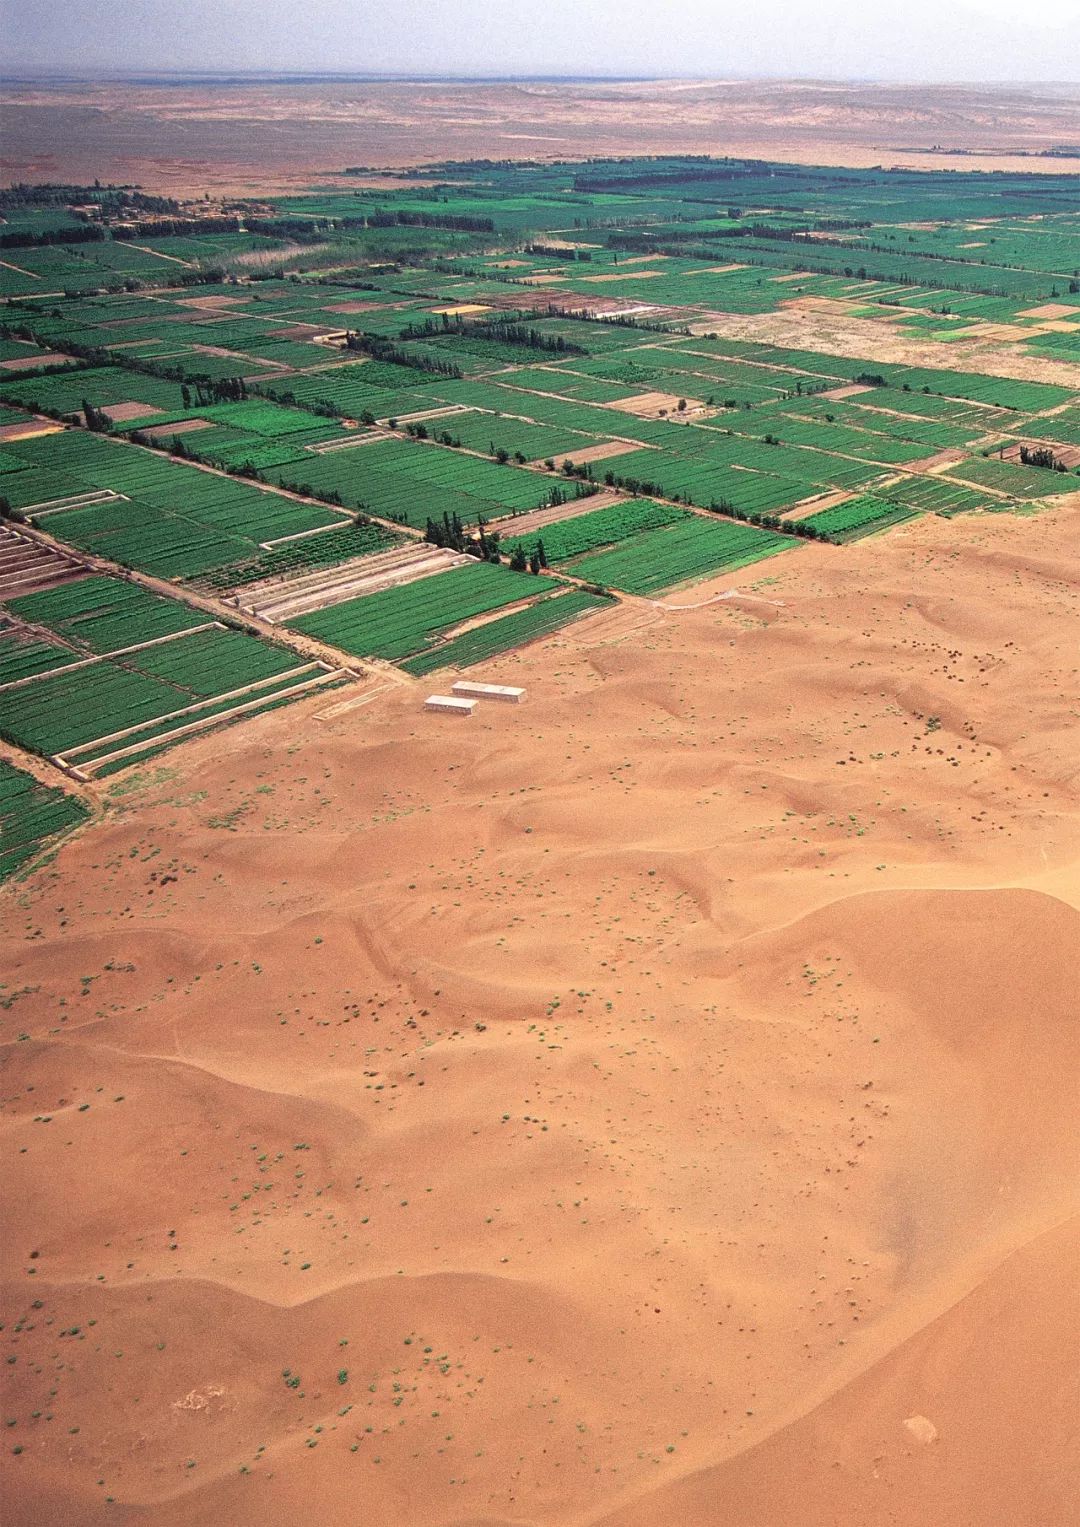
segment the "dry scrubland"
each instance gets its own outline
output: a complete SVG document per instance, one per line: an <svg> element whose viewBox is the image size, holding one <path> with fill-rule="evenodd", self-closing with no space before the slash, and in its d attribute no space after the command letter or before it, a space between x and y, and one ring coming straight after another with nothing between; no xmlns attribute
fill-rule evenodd
<svg viewBox="0 0 1080 1527"><path fill-rule="evenodd" d="M265 191L270 185L303 185L343 164L395 167L448 159L530 157L544 160L613 154L707 152L818 164L1076 172L1080 158L1038 156L1078 142L1076 92L1047 86L940 86L800 81L642 82L360 82L344 80L309 84L172 82L168 87L120 81L11 84L0 112L0 168L9 180L135 180L148 189L201 194L205 188Z"/></svg>
<svg viewBox="0 0 1080 1527"><path fill-rule="evenodd" d="M10 1228L3 1251L7 1522L267 1525L368 1520L383 1527L638 1527L672 1521L711 1527L1065 1523L1075 1500L1075 1167L1077 926L1075 502L1046 513L914 522L834 556L825 545L669 599L666 612L635 601L484 670L483 678L529 685L527 708L480 711L468 725L422 715L406 687L320 723L318 699L185 748L116 794L116 809L5 898L4 1091ZM734 584L760 595L689 607Z"/></svg>

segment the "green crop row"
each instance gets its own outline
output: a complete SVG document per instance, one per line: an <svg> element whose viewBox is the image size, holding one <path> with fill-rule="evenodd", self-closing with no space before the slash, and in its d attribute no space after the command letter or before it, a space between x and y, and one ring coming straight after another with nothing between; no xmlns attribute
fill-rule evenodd
<svg viewBox="0 0 1080 1527"><path fill-rule="evenodd" d="M27 470L3 475L3 493L14 503L10 485L29 477L28 490L20 495L23 506L107 488L125 498L42 514L41 527L76 546L163 577L192 577L232 563L250 560L262 542L345 521L343 515L329 508L299 503L279 493L178 462L153 452L78 430L7 443L6 452L22 460Z"/></svg>
<svg viewBox="0 0 1080 1527"><path fill-rule="evenodd" d="M550 592L557 586L551 579L520 574L505 567L478 561L405 585L362 596L298 618L290 622L294 628L353 655L381 657L393 661L412 656L433 644L446 630L489 611Z"/></svg>
<svg viewBox="0 0 1080 1527"><path fill-rule="evenodd" d="M81 369L35 377L16 378L0 383L0 399L10 399L36 409L62 414L79 412L85 400L100 409L126 402L135 402L163 410L179 407L181 400L179 384L115 367Z"/></svg>
<svg viewBox="0 0 1080 1527"><path fill-rule="evenodd" d="M209 617L173 600L155 594L137 585L111 577L94 575L8 601L9 610L25 622L46 628L74 647L84 649L82 654L72 652L72 658L87 654L103 654L205 624Z"/></svg>
<svg viewBox="0 0 1080 1527"><path fill-rule="evenodd" d="M500 550L511 553L519 547L527 556L533 554L541 542L548 561L558 563L602 547L613 545L634 535L688 518L686 511L647 499L628 499L604 508L549 523L526 535L507 537L500 542Z"/></svg>
<svg viewBox="0 0 1080 1527"><path fill-rule="evenodd" d="M90 813L80 800L60 790L46 786L29 774L0 759L0 882L9 877L38 854L46 842L86 820Z"/></svg>
<svg viewBox="0 0 1080 1527"><path fill-rule="evenodd" d="M284 485L294 482L300 488L311 488L320 493L337 492L344 504L386 519L422 528L428 519L456 513L464 524L541 506L551 492L551 481L541 475L441 446L399 438L388 438L348 449L308 456L300 466L279 468L267 474Z"/></svg>
<svg viewBox="0 0 1080 1527"><path fill-rule="evenodd" d="M610 551L582 558L569 568L579 577L631 593L649 595L722 572L729 572L789 549L798 544L793 539L745 525L693 516L676 525L635 535Z"/></svg>
<svg viewBox="0 0 1080 1527"><path fill-rule="evenodd" d="M286 677L299 666L295 655L242 632L217 627L197 630L118 657L107 657L72 670L66 667L40 674L29 683L5 692L0 734L20 746L47 755L82 749L99 738L163 720L174 712L215 699L237 689Z"/></svg>
<svg viewBox="0 0 1080 1527"><path fill-rule="evenodd" d="M919 511L913 507L897 505L871 495L864 495L802 518L800 523L811 526L824 538L842 544L891 527L915 516Z"/></svg>
<svg viewBox="0 0 1080 1527"><path fill-rule="evenodd" d="M538 600L524 609L495 619L403 662L401 666L416 677L443 668L465 668L551 634L582 615L611 607L611 601L583 590L576 589Z"/></svg>
<svg viewBox="0 0 1080 1527"><path fill-rule="evenodd" d="M1019 499L1032 499L1069 493L1076 490L1076 479L1070 474L1060 473L1044 468L1024 466L990 457L974 459L948 467L949 475L963 482L992 489Z"/></svg>

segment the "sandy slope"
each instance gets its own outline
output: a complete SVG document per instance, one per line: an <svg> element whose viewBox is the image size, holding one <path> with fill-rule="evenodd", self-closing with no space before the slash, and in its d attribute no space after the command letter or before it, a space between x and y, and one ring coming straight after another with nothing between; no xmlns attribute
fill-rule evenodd
<svg viewBox="0 0 1080 1527"><path fill-rule="evenodd" d="M1080 1227L1075 1219L1018 1250L972 1292L813 1413L741 1457L651 1494L630 1508L605 1518L605 1527L672 1521L722 1521L730 1527L754 1527L764 1519L775 1527L819 1527L839 1522L926 1521L968 1527L1000 1522L1065 1523L1074 1519L1080 1484L1075 1445L1076 1383L1061 1355L1060 1332L1046 1310L1074 1309L1080 1296ZM813 1476L816 1488L807 1496L806 1477Z"/></svg>
<svg viewBox="0 0 1080 1527"><path fill-rule="evenodd" d="M1075 1212L1076 992L1080 987L1080 825L1076 810L1076 507L1036 517L916 522L844 550L809 544L766 566L751 599L701 602L753 573L597 618L490 668L490 677L529 684L531 703L456 723L419 712L423 688L402 688L320 724L317 700L180 750L26 886L4 894L3 1131L11 1229L2 1253L6 1502L12 1524L84 1522L584 1527L988 1524L1047 1527L1071 1520L1068 1378L1078 1332L1066 1223Z"/></svg>

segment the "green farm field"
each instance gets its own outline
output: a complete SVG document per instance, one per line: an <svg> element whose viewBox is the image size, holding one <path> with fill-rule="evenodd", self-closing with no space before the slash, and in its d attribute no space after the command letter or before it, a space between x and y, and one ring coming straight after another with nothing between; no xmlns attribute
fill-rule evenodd
<svg viewBox="0 0 1080 1527"><path fill-rule="evenodd" d="M247 705L254 709L306 690L317 666L243 631L228 628L174 600L109 576L88 576L40 592L11 599L0 609L5 618L0 627L0 733L7 742L46 757L63 755L79 769L143 746L163 747L170 733Z"/></svg>
<svg viewBox="0 0 1080 1527"><path fill-rule="evenodd" d="M0 129L0 933L4 1138L2 1527L1063 1527L1076 1516L1076 1004L1080 967L1080 823L1076 795L1080 356L1080 21L1074 3L814 6L430 6L102 6L14 6ZM953 83L912 84L920 60Z"/></svg>
<svg viewBox="0 0 1080 1527"><path fill-rule="evenodd" d="M1065 175L986 177L858 171L840 181L809 167L665 157L557 165L455 164L433 203L425 175L397 187L296 190L201 226L197 211L134 240L109 225L88 234L65 200L9 207L7 294L0 344L0 508L81 553L232 601L241 588L302 580L328 602L297 619L295 628L349 655L400 663L417 675L446 662L477 662L564 625L594 597L560 579L646 596L757 565L811 536L836 548L924 515L1041 511L1075 491L1080 378L1049 358L1052 340L1064 356L1080 303L1069 261L1078 229ZM143 603L131 614L81 615L51 641L0 630L0 674L64 688L65 652L83 651L98 619L103 652L129 626L132 647L196 617ZM425 535L462 545L495 522L502 530L491 561L380 590L378 571ZM119 686L93 702L107 729L119 711L152 731L167 675L141 671L87 679ZM16 721L27 744L47 753L72 744L51 713ZM813 307L859 323L858 343L815 344ZM217 703L198 664L173 686L205 708ZM984 370L977 336L991 327L1008 344ZM370 558L376 592L343 598ZM225 655L232 643L198 635L185 650ZM1014 460L1020 445L1042 448L1055 469ZM505 563L526 558L555 571L528 580ZM54 277L59 288L42 301L26 288ZM517 533L514 519L537 514L540 527ZM579 502L600 489L609 495L599 510ZM40 414L75 425L49 431Z"/></svg>
<svg viewBox="0 0 1080 1527"><path fill-rule="evenodd" d="M32 775L0 759L0 884L38 858L42 852L62 836L87 820L90 814L88 807L79 799L61 789L44 785Z"/></svg>
<svg viewBox="0 0 1080 1527"><path fill-rule="evenodd" d="M355 656L377 657L393 661L412 657L433 646L447 631L466 621L511 604L533 600L556 589L552 579L525 575L483 562L476 562L394 589L389 589L345 602L290 622L298 630Z"/></svg>

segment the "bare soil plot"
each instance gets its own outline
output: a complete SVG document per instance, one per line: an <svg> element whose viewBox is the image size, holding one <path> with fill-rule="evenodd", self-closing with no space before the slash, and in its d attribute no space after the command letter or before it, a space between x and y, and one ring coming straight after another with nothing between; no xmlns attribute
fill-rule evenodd
<svg viewBox="0 0 1080 1527"><path fill-rule="evenodd" d="M324 311L345 314L355 314L370 311L384 310L390 308L398 308L407 305L363 300L350 300L342 302L326 304Z"/></svg>
<svg viewBox="0 0 1080 1527"><path fill-rule="evenodd" d="M943 450L937 450L927 457L922 457L917 461L906 461L903 472L941 472L948 467L956 466L957 461L968 461L967 450L957 450L950 446Z"/></svg>
<svg viewBox="0 0 1080 1527"><path fill-rule="evenodd" d="M992 341L1006 343L1017 342L1029 339L1033 333L1044 331L1043 327L1026 327L1008 324L988 323L974 324L968 331L970 338L982 341Z"/></svg>
<svg viewBox="0 0 1080 1527"><path fill-rule="evenodd" d="M1064 463L1070 470L1080 465L1080 446L1075 445L1052 443L1051 447L1055 458ZM1020 462L1020 452L1023 445L1029 448L1038 448L1039 442L1029 440L1024 442L1016 441L1005 447L1003 455L1006 461ZM1047 472L1048 491L1058 485L1057 475ZM1001 452L994 452L995 456L1000 456Z"/></svg>
<svg viewBox="0 0 1080 1527"><path fill-rule="evenodd" d="M847 489L840 489L830 492L822 493L802 501L791 508L784 510L784 518L797 520L826 509L835 507L858 495Z"/></svg>
<svg viewBox="0 0 1080 1527"><path fill-rule="evenodd" d="M582 450L575 449L560 454L560 460L570 459L577 465L584 465L633 452L642 448L635 442L616 440L602 443Z"/></svg>
<svg viewBox="0 0 1080 1527"><path fill-rule="evenodd" d="M629 280L643 280L661 277L665 273L658 270L636 270L585 276L580 279L591 284L600 284L618 282Z"/></svg>
<svg viewBox="0 0 1080 1527"><path fill-rule="evenodd" d="M101 410L112 422L126 422L162 412L161 408L155 405L136 401L123 401L118 403L109 405Z"/></svg>
<svg viewBox="0 0 1080 1527"><path fill-rule="evenodd" d="M905 471L936 473L960 462L969 460L969 453L963 450L954 448L945 448L924 458L905 464Z"/></svg>
<svg viewBox="0 0 1080 1527"><path fill-rule="evenodd" d="M251 297L240 297L225 295L205 295L200 296L175 298L177 305L188 307L198 310L210 311L216 308L227 308L249 305ZM139 323L143 320L133 320Z"/></svg>
<svg viewBox="0 0 1080 1527"><path fill-rule="evenodd" d="M621 499L616 492L602 492L582 499L573 499L561 505L556 505L524 514L507 516L490 523L505 536L516 536L526 534L552 523L564 521L585 513L608 507Z"/></svg>
<svg viewBox="0 0 1080 1527"><path fill-rule="evenodd" d="M0 363L0 369L12 372L18 372L37 369L44 366L73 363L74 358L60 352L52 352L46 355L32 354L22 357L16 357Z"/></svg>
<svg viewBox="0 0 1080 1527"><path fill-rule="evenodd" d="M282 328L278 328L267 331L263 338L288 340L311 341L318 335L318 328L314 325L299 323Z"/></svg>
<svg viewBox="0 0 1080 1527"><path fill-rule="evenodd" d="M657 391L651 391L614 401L607 405L612 410L629 414L643 418L656 418L663 412L670 413L677 413L680 399L678 395ZM704 407L702 400L685 397L687 409Z"/></svg>
<svg viewBox="0 0 1080 1527"><path fill-rule="evenodd" d="M64 427L57 423L35 418L22 422L13 423L6 425L0 425L0 445L4 442L30 438L60 431Z"/></svg>
<svg viewBox="0 0 1080 1527"><path fill-rule="evenodd" d="M1044 304L1024 310L1018 311L1017 317L1054 319L1061 318L1080 318L1080 311L1075 304L1066 304L1049 302Z"/></svg>
<svg viewBox="0 0 1080 1527"><path fill-rule="evenodd" d="M147 427L142 433L152 440L156 440L189 433L203 429L213 427L213 421L200 418L193 418L179 421L175 423Z"/></svg>

